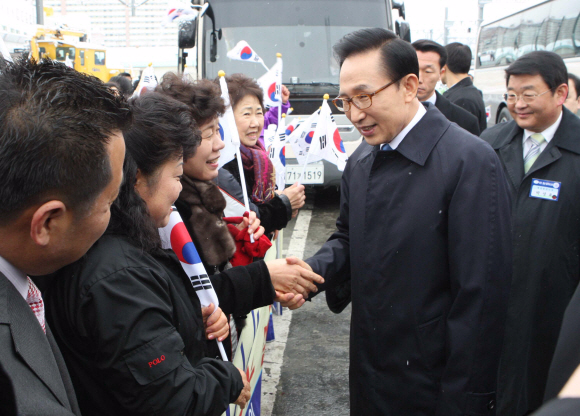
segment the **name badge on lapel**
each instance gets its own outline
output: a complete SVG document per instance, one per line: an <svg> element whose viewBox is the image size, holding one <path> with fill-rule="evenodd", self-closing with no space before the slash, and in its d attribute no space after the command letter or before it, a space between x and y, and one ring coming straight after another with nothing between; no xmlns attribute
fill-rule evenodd
<svg viewBox="0 0 580 416"><path fill-rule="evenodd" d="M559 182L533 178L529 197L549 200L553 201L557 201L559 197L559 193L561 188L561 182Z"/></svg>

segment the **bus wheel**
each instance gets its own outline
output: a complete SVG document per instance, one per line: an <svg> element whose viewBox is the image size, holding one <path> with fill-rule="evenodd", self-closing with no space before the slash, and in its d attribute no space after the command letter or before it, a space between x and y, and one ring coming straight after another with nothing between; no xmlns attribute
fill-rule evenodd
<svg viewBox="0 0 580 416"><path fill-rule="evenodd" d="M498 124L501 123L510 122L508 121L514 120L509 112L509 111L505 106L500 112L498 119Z"/></svg>

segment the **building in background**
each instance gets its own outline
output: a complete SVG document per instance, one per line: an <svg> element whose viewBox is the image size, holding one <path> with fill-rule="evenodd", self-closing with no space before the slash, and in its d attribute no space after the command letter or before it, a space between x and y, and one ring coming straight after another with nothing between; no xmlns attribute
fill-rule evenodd
<svg viewBox="0 0 580 416"><path fill-rule="evenodd" d="M78 28L86 30L92 42L100 43L107 47L177 47L177 29L175 25L162 26L162 21L168 10L168 0L149 0L145 3L141 0L90 0L44 0L44 7L52 7L55 21L60 21L74 27L77 21L89 22L90 27L84 27Z"/></svg>
<svg viewBox="0 0 580 416"><path fill-rule="evenodd" d="M3 40L11 54L15 50L24 49L29 47L29 41L36 32L36 12L34 0L20 0L16 1L10 0L0 0L0 36Z"/></svg>

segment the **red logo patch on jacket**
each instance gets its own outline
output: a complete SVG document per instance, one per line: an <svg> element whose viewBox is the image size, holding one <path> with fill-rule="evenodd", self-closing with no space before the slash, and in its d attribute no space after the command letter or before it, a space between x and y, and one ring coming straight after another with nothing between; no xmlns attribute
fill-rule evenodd
<svg viewBox="0 0 580 416"><path fill-rule="evenodd" d="M160 364L161 362L165 360L165 356L163 355L160 356L162 357L156 358L148 363L150 368L153 366Z"/></svg>

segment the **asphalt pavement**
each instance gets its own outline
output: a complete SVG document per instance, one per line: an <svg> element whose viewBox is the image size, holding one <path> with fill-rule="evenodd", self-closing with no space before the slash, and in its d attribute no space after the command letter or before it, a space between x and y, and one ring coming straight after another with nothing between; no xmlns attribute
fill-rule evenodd
<svg viewBox="0 0 580 416"><path fill-rule="evenodd" d="M348 363L350 316L350 305L340 314L333 314L327 307L324 293L316 296L301 308L290 313L286 309L281 317L277 317L274 325L277 341L267 345L264 367L264 376L266 387L263 392L262 416L307 415L328 416L349 415L348 370ZM295 250L303 251L303 257L308 258L314 254L334 231L339 207L339 192L334 189L307 191L307 203L303 217L293 220L284 233L284 251ZM298 219L297 233L293 233ZM300 240L304 234L306 242Z"/></svg>

